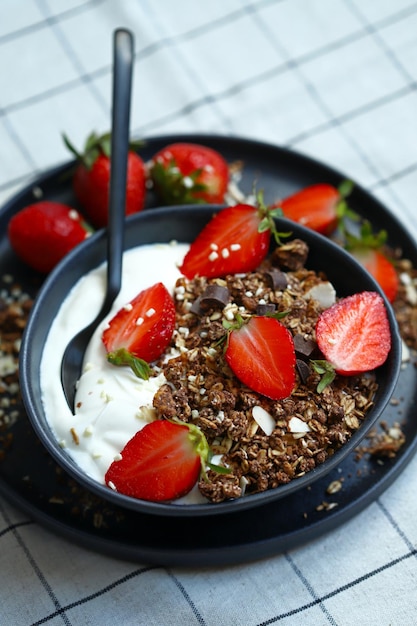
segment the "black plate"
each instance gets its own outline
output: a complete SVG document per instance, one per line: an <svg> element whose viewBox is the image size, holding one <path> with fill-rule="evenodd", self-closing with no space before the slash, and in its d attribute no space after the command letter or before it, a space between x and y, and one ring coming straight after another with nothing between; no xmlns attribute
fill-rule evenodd
<svg viewBox="0 0 417 626"><path fill-rule="evenodd" d="M353 452L332 472L304 490L259 508L221 516L221 526L211 517L198 519L198 524L185 518L162 518L115 507L82 489L57 466L35 436L21 405L12 407L18 414L9 429L14 441L0 464L0 492L34 519L55 532L81 545L119 558L154 564L196 566L233 564L270 556L313 539L336 527L369 505L393 482L413 456L417 445L417 423L413 415L417 397L417 368L410 362L401 373L394 396L400 402L391 404L385 411L382 420L389 425L400 422L407 441L394 458L380 462L366 454L359 460ZM147 140L142 153L146 160L160 148L173 141L188 140L209 145L221 152L228 161L244 160L244 172L240 187L244 193L250 193L255 182L258 189L263 189L267 203L312 183L328 182L337 186L345 178L341 174L313 160L293 152L266 144L242 139L193 135L189 136L170 136ZM66 173L71 165L64 165L42 177L5 205L0 214L0 260L3 275L10 273L21 283L24 289L35 295L41 279L18 262L9 247L6 234L8 220L16 211L38 198L35 188L43 190L43 197L76 205ZM417 266L417 247L400 223L381 204L362 189L356 187L350 199L351 207L372 222L376 229L388 229L391 244L402 247L405 256ZM341 490L331 496L325 491L333 480L343 481ZM149 210L154 202L150 196Z"/></svg>

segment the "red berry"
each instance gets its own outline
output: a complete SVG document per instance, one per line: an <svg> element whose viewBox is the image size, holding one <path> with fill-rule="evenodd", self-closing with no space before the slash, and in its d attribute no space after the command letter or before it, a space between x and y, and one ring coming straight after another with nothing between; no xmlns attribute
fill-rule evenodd
<svg viewBox="0 0 417 626"><path fill-rule="evenodd" d="M105 478L105 483L119 492L132 497L149 501L165 501L175 499L187 494L198 480L201 468L201 457L197 449L205 439L197 427L179 424L163 420L157 420L144 426L126 445L121 453L121 460L113 462L106 473Z"/></svg>
<svg viewBox="0 0 417 626"><path fill-rule="evenodd" d="M313 230L323 234L330 234L336 227L338 220L337 208L339 203L343 198L339 190L328 184L317 184L305 188L275 204L281 208L285 217Z"/></svg>
<svg viewBox="0 0 417 626"><path fill-rule="evenodd" d="M271 234L270 230L259 232L262 216L259 210L253 206L241 204L221 210L203 229L192 244L180 268L182 273L190 279L197 275L208 277L219 277L231 273L240 273L252 271L257 268L268 252Z"/></svg>
<svg viewBox="0 0 417 626"><path fill-rule="evenodd" d="M376 280L390 302L394 301L398 293L399 281L397 273L394 266L380 250L376 249L359 247L359 248L351 250L351 254L355 257Z"/></svg>
<svg viewBox="0 0 417 626"><path fill-rule="evenodd" d="M149 363L160 357L167 347L171 339L175 326L175 306L172 298L163 283L157 283L142 291L126 306L119 310L109 323L108 327L103 331L102 340L108 353L109 360L116 365L133 365L132 358ZM141 377L147 377L137 372Z"/></svg>
<svg viewBox="0 0 417 626"><path fill-rule="evenodd" d="M8 226L8 236L12 248L21 259L35 270L44 273L49 273L65 255L88 236L88 230L80 215L75 209L60 203L49 201L41 201L28 206L16 213L10 220Z"/></svg>
<svg viewBox="0 0 417 626"><path fill-rule="evenodd" d="M231 330L225 355L227 363L239 380L256 392L275 400L281 399L290 395L295 385L295 368L296 360L293 339L291 333L277 320L271 317L255 316L238 328Z"/></svg>
<svg viewBox="0 0 417 626"><path fill-rule="evenodd" d="M338 374L345 375L354 375L375 369L384 363L391 347L391 336L388 318L383 298L378 293L366 291L342 299L321 314L316 325L316 337L318 345L326 360L332 364Z"/></svg>
<svg viewBox="0 0 417 626"><path fill-rule="evenodd" d="M86 142L85 150L83 154L78 153L66 137L64 137L66 145L76 157L78 162L73 177L73 186L74 192L83 209L91 222L97 228L101 228L107 225L108 220L110 177L111 164L110 159L110 139L109 134L99 137L93 134ZM146 187L146 170L143 159L131 149L128 154L125 214L129 215L141 211L145 205Z"/></svg>
<svg viewBox="0 0 417 626"><path fill-rule="evenodd" d="M229 180L229 169L227 163L220 153L206 146L189 143L176 143L167 146L154 155L151 162L150 174L154 184L154 189L161 200L166 204L186 204L202 202L218 204L223 203Z"/></svg>

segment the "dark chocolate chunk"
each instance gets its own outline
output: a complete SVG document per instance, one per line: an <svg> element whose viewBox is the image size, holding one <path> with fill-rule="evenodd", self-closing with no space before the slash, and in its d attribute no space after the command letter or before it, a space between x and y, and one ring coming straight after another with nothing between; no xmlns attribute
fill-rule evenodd
<svg viewBox="0 0 417 626"><path fill-rule="evenodd" d="M265 274L268 283L271 289L276 290L284 290L288 285L288 280L286 274L277 268L273 268Z"/></svg>
<svg viewBox="0 0 417 626"><path fill-rule="evenodd" d="M260 304L258 302L256 309L255 314L260 316L265 315L271 314L276 312L276 306L274 303L270 303Z"/></svg>
<svg viewBox="0 0 417 626"><path fill-rule="evenodd" d="M226 287L213 283L207 286L205 290L201 296L200 302L200 306L205 309L214 308L224 308L229 301L230 293Z"/></svg>
<svg viewBox="0 0 417 626"><path fill-rule="evenodd" d="M294 343L294 347L297 357L304 360L308 360L314 357L318 350L316 342L309 338L305 338L300 334L296 334L293 339Z"/></svg>
<svg viewBox="0 0 417 626"><path fill-rule="evenodd" d="M201 296L198 296L194 301L190 309L190 312L196 315L202 315L203 312L200 305L201 305Z"/></svg>
<svg viewBox="0 0 417 626"><path fill-rule="evenodd" d="M306 384L311 373L311 371L309 365L304 361L300 359L296 359L296 366L300 379L303 384Z"/></svg>

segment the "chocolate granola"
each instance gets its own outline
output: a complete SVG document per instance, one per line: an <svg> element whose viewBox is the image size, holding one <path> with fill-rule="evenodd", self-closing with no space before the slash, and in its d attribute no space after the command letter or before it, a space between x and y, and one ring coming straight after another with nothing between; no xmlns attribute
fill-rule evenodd
<svg viewBox="0 0 417 626"><path fill-rule="evenodd" d="M191 281L182 276L176 283L175 296L177 317L172 349L177 355L159 364L168 380L155 395L153 404L159 418L179 417L183 421L195 424L204 432L214 454L221 455L223 464L231 471L226 475L209 469L208 480L202 478L199 483L200 492L213 503L275 488L305 474L325 461L344 445L358 428L372 405L377 383L373 374L350 377L338 377L319 394L317 388L320 378L310 365L310 358L320 358L315 340L315 325L324 306L310 294L317 285L329 285L325 276L305 268L308 250L305 242L294 240L281 247L255 271L244 275L228 275L221 279L196 278ZM272 400L255 392L242 384L230 370L223 355L226 332L222 322L233 320L237 312L244 319L261 311L269 311L283 314L281 321L291 332L294 338L297 360L295 389L289 397L282 400Z"/></svg>

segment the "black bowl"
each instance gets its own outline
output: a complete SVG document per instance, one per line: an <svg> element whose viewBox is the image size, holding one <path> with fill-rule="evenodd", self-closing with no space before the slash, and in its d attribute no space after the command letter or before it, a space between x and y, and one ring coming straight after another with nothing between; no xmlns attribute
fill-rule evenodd
<svg viewBox="0 0 417 626"><path fill-rule="evenodd" d="M340 297L366 290L377 291L384 297L392 335L392 347L387 360L377 371L378 390L374 400L374 404L360 427L336 453L314 469L289 483L264 492L217 504L208 503L183 505L168 503L156 503L136 499L117 493L87 475L60 445L46 418L41 398L40 367L43 350L51 324L68 292L79 279L106 259L106 233L102 230L72 251L47 278L36 299L23 335L20 356L20 377L23 400L31 423L37 435L55 461L77 481L92 492L116 505L143 513L171 516L197 516L230 513L266 504L303 488L322 477L340 464L349 453L356 448L380 417L393 392L399 375L401 363L401 341L393 311L374 279L344 250L324 237L285 219L278 219L277 224L279 232L292 232L294 237L300 238L307 242L310 250L307 265L310 270L325 271ZM126 250L145 243L173 241L191 242L220 207L197 206L159 208L145 211L126 219ZM57 375L56 393L62 393L61 381Z"/></svg>

